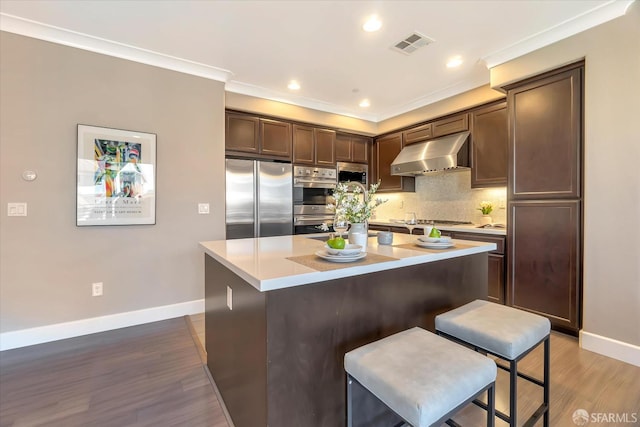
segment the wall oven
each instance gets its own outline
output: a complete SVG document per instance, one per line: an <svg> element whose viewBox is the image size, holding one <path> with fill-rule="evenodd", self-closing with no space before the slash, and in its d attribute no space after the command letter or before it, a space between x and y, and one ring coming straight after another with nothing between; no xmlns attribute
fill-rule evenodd
<svg viewBox="0 0 640 427"><path fill-rule="evenodd" d="M294 228L294 234L300 234L317 233L322 232L318 227L320 224L325 223L331 226L334 215L333 211L327 208L327 204L332 202L331 195L337 184L337 176L336 169L326 168L318 168L303 166L294 166L293 194Z"/></svg>
<svg viewBox="0 0 640 427"><path fill-rule="evenodd" d="M343 162L338 162L337 165L338 182L342 182L353 181L358 182L362 184L368 188L368 166L364 164L349 163Z"/></svg>

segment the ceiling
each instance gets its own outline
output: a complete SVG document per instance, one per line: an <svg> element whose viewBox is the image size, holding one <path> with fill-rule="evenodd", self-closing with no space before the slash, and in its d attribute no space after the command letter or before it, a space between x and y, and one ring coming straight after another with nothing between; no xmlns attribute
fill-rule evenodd
<svg viewBox="0 0 640 427"><path fill-rule="evenodd" d="M226 82L226 91L261 97L377 122L488 83L489 68L624 14L632 1L527 0L473 1L195 1L114 0L86 1L33 0L29 1L2 0L0 29L12 32L193 74ZM408 55L392 50L393 45L416 31L436 41ZM382 29L369 33L362 30L363 23L373 13L382 21ZM457 68L446 68L447 59L460 55L463 64ZM295 92L286 88L291 79L297 80L302 87ZM364 97L371 102L368 108L358 107Z"/></svg>

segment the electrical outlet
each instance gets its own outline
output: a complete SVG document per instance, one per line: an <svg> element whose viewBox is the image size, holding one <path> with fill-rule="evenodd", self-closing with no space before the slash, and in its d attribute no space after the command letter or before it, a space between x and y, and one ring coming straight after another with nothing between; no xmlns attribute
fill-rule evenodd
<svg viewBox="0 0 640 427"><path fill-rule="evenodd" d="M101 282L97 282L92 284L92 296L96 297L97 296L102 296L103 294L103 283Z"/></svg>
<svg viewBox="0 0 640 427"><path fill-rule="evenodd" d="M505 205L506 203L505 199L500 199L499 202L499 208L501 209L505 209Z"/></svg>
<svg viewBox="0 0 640 427"><path fill-rule="evenodd" d="M399 209L404 209L404 201L401 200L399 203Z"/></svg>
<svg viewBox="0 0 640 427"><path fill-rule="evenodd" d="M27 216L27 203L8 203L7 206L7 215L10 216Z"/></svg>
<svg viewBox="0 0 640 427"><path fill-rule="evenodd" d="M230 310L234 309L233 308L233 292L231 287L227 286L227 305Z"/></svg>
<svg viewBox="0 0 640 427"><path fill-rule="evenodd" d="M198 213L201 214L209 214L210 212L210 208L209 203L199 203L198 206Z"/></svg>

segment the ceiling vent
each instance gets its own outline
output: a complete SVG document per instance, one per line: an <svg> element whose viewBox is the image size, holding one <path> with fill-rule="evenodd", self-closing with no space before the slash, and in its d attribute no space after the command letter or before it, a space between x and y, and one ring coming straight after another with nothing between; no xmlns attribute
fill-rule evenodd
<svg viewBox="0 0 640 427"><path fill-rule="evenodd" d="M408 55L414 52L418 49L427 45L434 42L434 40L421 34L417 32L414 32L408 36L391 47L394 50L402 53Z"/></svg>

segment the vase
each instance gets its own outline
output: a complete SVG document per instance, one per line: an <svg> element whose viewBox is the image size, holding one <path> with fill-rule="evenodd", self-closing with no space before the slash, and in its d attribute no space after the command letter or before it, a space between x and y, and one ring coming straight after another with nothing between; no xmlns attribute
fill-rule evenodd
<svg viewBox="0 0 640 427"><path fill-rule="evenodd" d="M488 214L483 214L481 219L480 222L481 225L485 225L490 224L492 223L492 219L490 215Z"/></svg>
<svg viewBox="0 0 640 427"><path fill-rule="evenodd" d="M348 232L348 239L350 244L356 244L362 246L362 251L366 253L368 237L367 223L352 223L350 228Z"/></svg>

